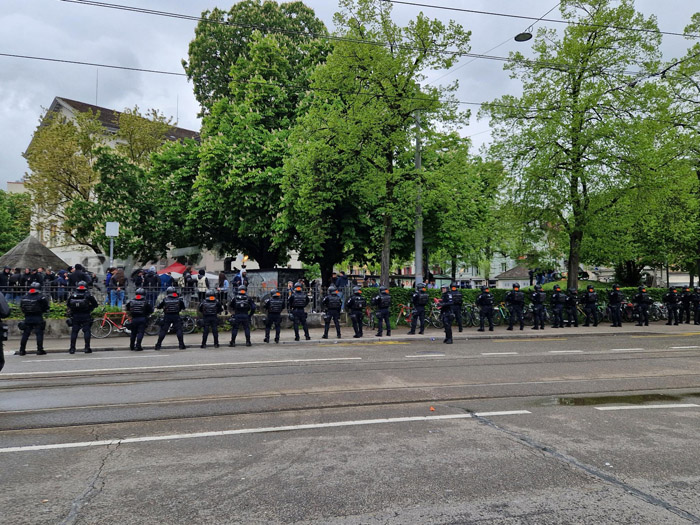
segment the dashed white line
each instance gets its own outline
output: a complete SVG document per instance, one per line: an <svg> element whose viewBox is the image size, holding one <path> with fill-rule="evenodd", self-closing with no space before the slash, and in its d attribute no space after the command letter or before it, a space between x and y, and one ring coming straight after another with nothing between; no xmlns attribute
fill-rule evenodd
<svg viewBox="0 0 700 525"><path fill-rule="evenodd" d="M481 353L482 356L494 356L513 355L519 355L518 352L488 352L486 353Z"/></svg>
<svg viewBox="0 0 700 525"><path fill-rule="evenodd" d="M695 349L700 348L700 346L674 346L669 348L673 349Z"/></svg>
<svg viewBox="0 0 700 525"><path fill-rule="evenodd" d="M583 350L552 350L554 351L549 351L549 353L554 354L572 354L583 353Z"/></svg>
<svg viewBox="0 0 700 525"><path fill-rule="evenodd" d="M421 355L410 355L404 356L407 358L421 358L440 357L445 357L445 354L425 354Z"/></svg>
<svg viewBox="0 0 700 525"><path fill-rule="evenodd" d="M465 419L469 419L475 416L484 417L531 414L526 410L515 410L513 411L485 412L470 414L457 414L434 416L424 416L361 420L287 426L229 430L158 436L149 436L133 438L67 443L40 445L0 448L0 453L21 452L31 452L58 449L81 448L99 446L121 445L125 444L215 437L235 435L281 432L316 429L358 426L378 424L392 424L399 423Z"/></svg>
<svg viewBox="0 0 700 525"><path fill-rule="evenodd" d="M293 359L281 360L259 361L237 362L215 363L172 365L132 367L97 369L85 369L63 370L40 372L23 372L3 374L3 378L22 376L44 376L48 374L60 375L80 373L136 371L141 370L161 370L174 369L215 367L224 366L238 366L251 365L313 363L363 360L359 357L349 357L347 358L329 358L307 359Z"/></svg>
<svg viewBox="0 0 700 525"><path fill-rule="evenodd" d="M694 404L661 404L659 405L649 405L627 406L599 407L594 407L596 410L603 411L635 410L644 409L664 409L687 408L691 408L700 407L700 405Z"/></svg>
<svg viewBox="0 0 700 525"><path fill-rule="evenodd" d="M616 352L622 352L637 351L641 351L645 349L643 348L614 348L616 349L612 349L609 351Z"/></svg>

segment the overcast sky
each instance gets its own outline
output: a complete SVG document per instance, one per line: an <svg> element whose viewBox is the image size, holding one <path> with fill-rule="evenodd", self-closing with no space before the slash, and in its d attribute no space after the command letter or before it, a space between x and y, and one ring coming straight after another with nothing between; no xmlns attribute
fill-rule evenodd
<svg viewBox="0 0 700 525"><path fill-rule="evenodd" d="M0 15L0 53L107 64L182 73L181 59L186 58L189 43L194 35L195 22L69 3L59 0L3 0ZM118 110L137 105L143 110L154 108L178 121L180 127L199 131L198 108L190 83L182 77L82 66L0 56L0 189L5 189L8 181L20 180L28 169L22 155L30 141L44 107L48 107L56 95ZM473 52L507 57L510 50L528 50L531 42L518 44L511 37L529 27L530 22L521 19L417 7L396 4L393 11L394 19L401 24L416 16L421 9L430 17L446 21L452 18L472 32L471 45ZM460 81L459 99L468 102L485 102L504 94L519 92L519 81L510 80L499 61L465 58L437 83ZM558 4L557 0L421 0L417 3L526 16L540 17ZM682 32L693 13L700 10L698 0L636 0L636 8L646 15L655 14L661 31ZM197 16L204 10L216 7L227 9L234 3L209 0L111 0L112 3ZM488 122L474 119L463 135L472 137L475 149L489 141ZM336 0L305 0L332 30L332 17L337 8ZM682 56L690 43L682 37L664 36L663 50L667 58ZM428 82L443 76L445 72L428 74ZM561 19L557 8L546 18ZM541 21L538 25L562 26ZM467 106L476 114L478 105Z"/></svg>

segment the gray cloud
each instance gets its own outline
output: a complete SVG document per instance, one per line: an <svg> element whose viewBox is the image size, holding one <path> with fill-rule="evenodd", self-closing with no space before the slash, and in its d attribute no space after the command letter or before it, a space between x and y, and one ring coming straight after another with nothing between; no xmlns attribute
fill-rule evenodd
<svg viewBox="0 0 700 525"><path fill-rule="evenodd" d="M51 0L5 0L0 15L0 52L182 72L180 60L186 58L188 45L194 34L194 22L111 10ZM20 180L27 168L21 153L26 149L44 107L48 106L56 95L95 103L96 68L0 57L0 134L4 148L0 160L0 188L4 188L7 181ZM138 105L141 109L156 108L168 116L179 116L179 126L199 130L198 106L192 94L192 88L185 78L100 68L97 104L116 109ZM488 54L505 56L512 50L528 51L528 44L517 44L511 38L531 24L524 20L428 9L423 9L427 16L445 21L452 17L472 33L472 53L483 53L500 44L505 43ZM438 83L460 82L459 100L473 102L487 101L504 94L520 92L518 83L509 79L500 61L477 60L459 68L471 59L465 58ZM525 3L506 0L429 0L422 2L471 9L539 17L557 4L554 0L529 0ZM672 6L653 0L636 0L637 9L646 15L656 14L661 30L681 32L695 11L689 2L673 2ZM228 9L231 4L207 0L152 0L148 2L122 2L151 9L198 15L204 10L218 7ZM488 122L473 119L471 125L462 134L473 137L474 147L489 141ZM330 28L337 5L327 0L305 1ZM663 49L666 58L682 56L691 43L680 37L665 37ZM414 6L396 5L393 11L395 20L403 25L420 11ZM440 77L445 72L427 73L427 82ZM547 17L557 19L560 13L556 9ZM469 106L474 116L479 107Z"/></svg>

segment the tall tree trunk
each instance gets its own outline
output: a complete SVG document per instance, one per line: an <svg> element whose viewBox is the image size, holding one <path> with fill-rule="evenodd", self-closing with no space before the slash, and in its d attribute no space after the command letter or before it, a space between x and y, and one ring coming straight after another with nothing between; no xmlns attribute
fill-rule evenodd
<svg viewBox="0 0 700 525"><path fill-rule="evenodd" d="M384 215L383 224L383 232L384 230L383 243L381 257L381 267L380 284L389 287L391 256L392 224L391 216L388 213Z"/></svg>
<svg viewBox="0 0 700 525"><path fill-rule="evenodd" d="M583 231L573 231L570 235L570 244L568 266L567 288L578 288L578 273L580 258L580 253L581 243L583 236Z"/></svg>
<svg viewBox="0 0 700 525"><path fill-rule="evenodd" d="M451 259L451 277L453 282L457 281L456 280L457 266L457 257L453 255Z"/></svg>

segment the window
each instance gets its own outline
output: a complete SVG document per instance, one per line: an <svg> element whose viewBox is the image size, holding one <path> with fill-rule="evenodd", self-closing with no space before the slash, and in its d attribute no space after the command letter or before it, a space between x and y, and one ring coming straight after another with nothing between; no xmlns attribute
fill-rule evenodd
<svg viewBox="0 0 700 525"><path fill-rule="evenodd" d="M501 272L503 272L507 271L507 264L505 263L501 263Z"/></svg>

